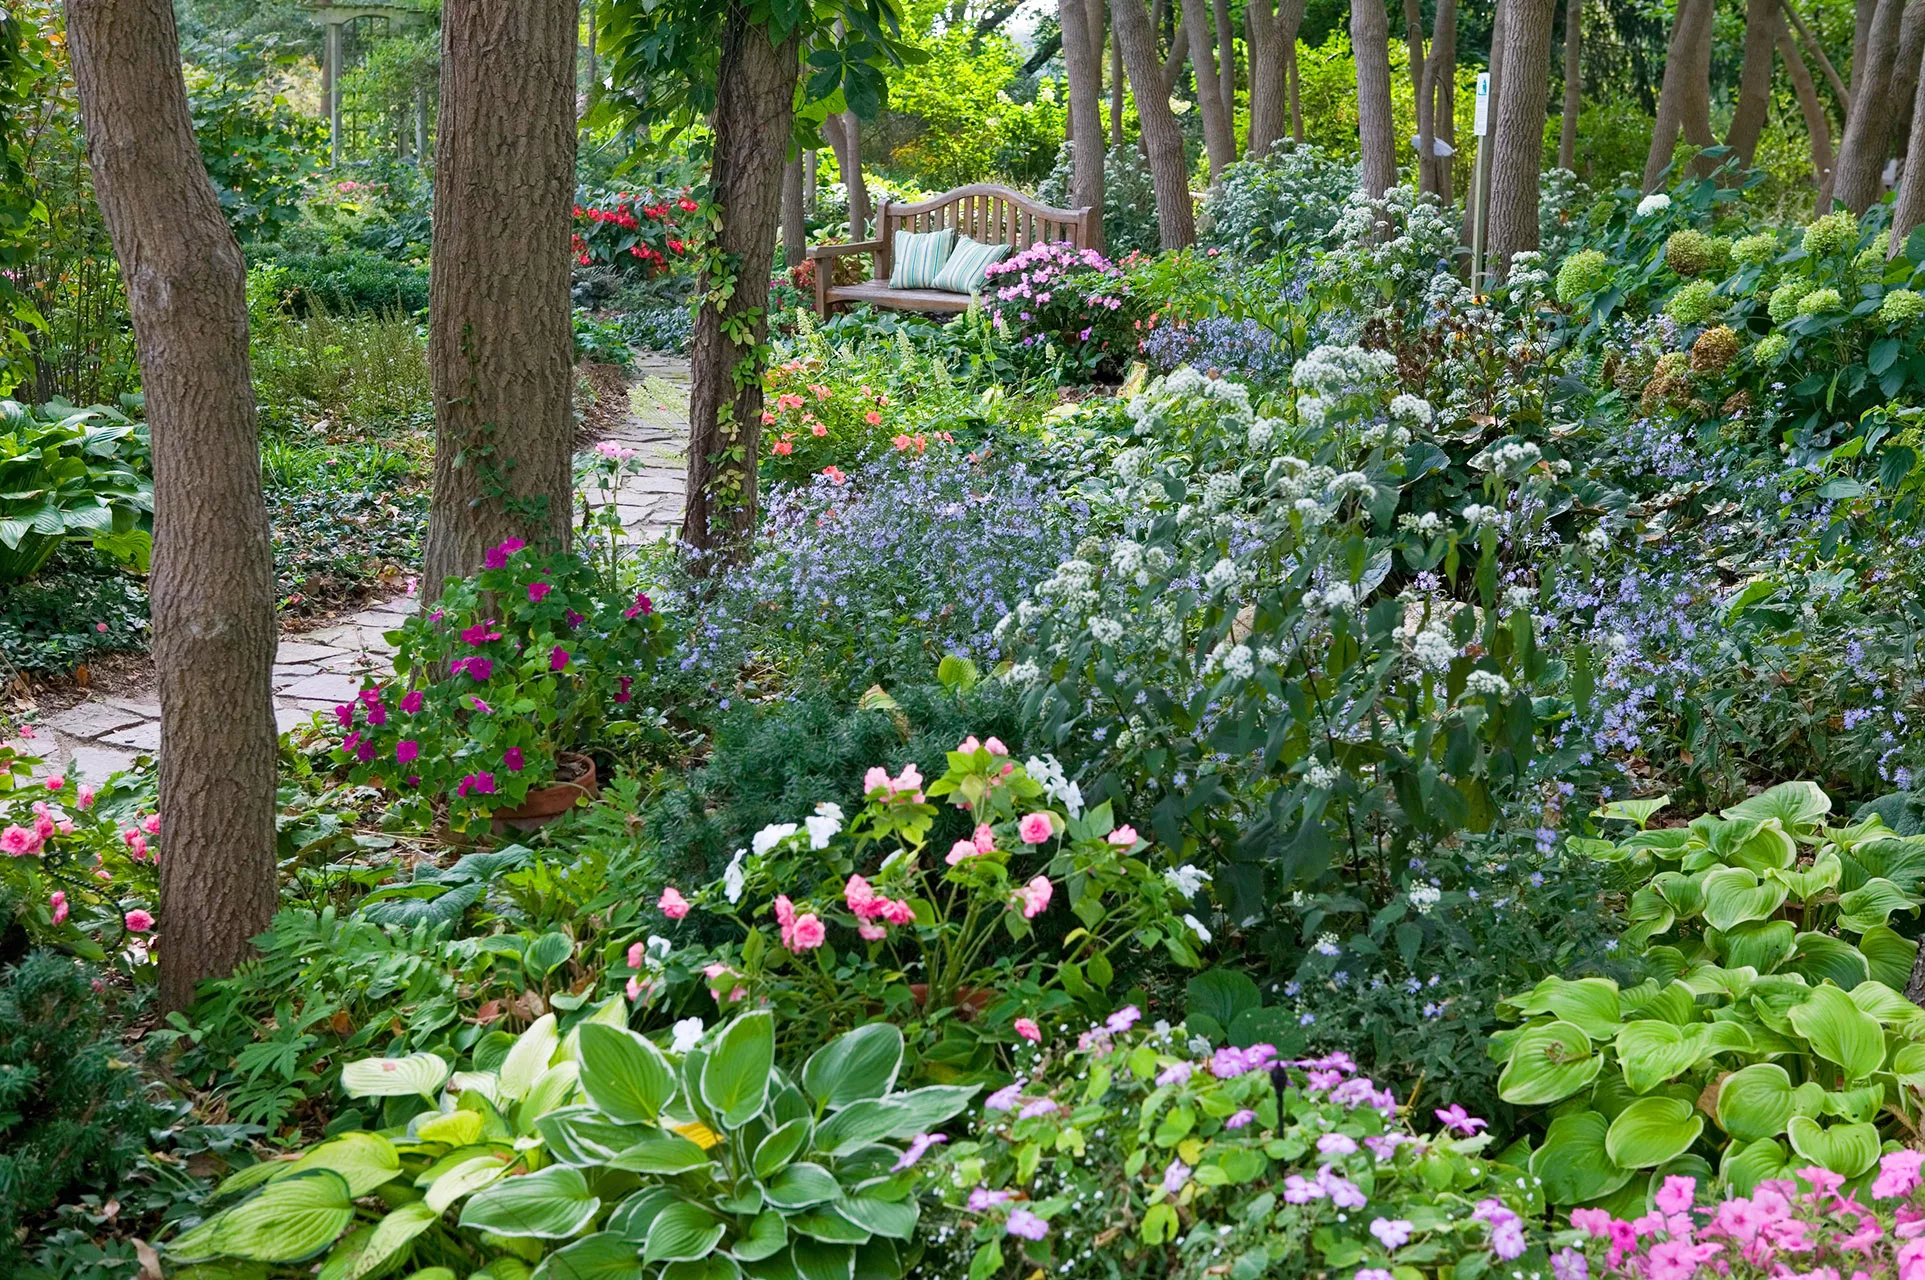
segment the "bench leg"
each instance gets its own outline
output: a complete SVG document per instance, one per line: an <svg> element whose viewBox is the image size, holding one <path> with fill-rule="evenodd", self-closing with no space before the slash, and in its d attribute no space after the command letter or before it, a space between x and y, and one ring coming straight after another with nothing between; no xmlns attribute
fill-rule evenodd
<svg viewBox="0 0 1925 1280"><path fill-rule="evenodd" d="M819 319L826 321L829 317L828 287L833 273L833 261L825 258L815 260L814 283L816 306Z"/></svg>

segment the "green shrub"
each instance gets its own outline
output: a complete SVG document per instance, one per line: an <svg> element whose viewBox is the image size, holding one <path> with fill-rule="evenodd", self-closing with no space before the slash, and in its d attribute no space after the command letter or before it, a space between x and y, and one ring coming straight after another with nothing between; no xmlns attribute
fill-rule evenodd
<svg viewBox="0 0 1925 1280"><path fill-rule="evenodd" d="M1242 161L1225 170L1220 183L1203 205L1199 240L1206 246L1253 257L1306 251L1322 246L1334 228L1346 200L1357 188L1357 165L1311 146L1281 143L1263 158Z"/></svg>
<svg viewBox="0 0 1925 1280"><path fill-rule="evenodd" d="M43 951L0 973L0 1273L11 1275L23 1261L17 1232L72 1191L107 1195L145 1145L153 1111L144 1098L140 1076L123 1057L118 1042L103 1031L103 1004L87 970L69 957Z"/></svg>
<svg viewBox="0 0 1925 1280"><path fill-rule="evenodd" d="M323 252L286 253L264 257L261 261L279 268L285 306L299 316L319 310L336 314L359 312L382 313L396 311L411 314L426 309L429 298L429 274L427 266L398 262L377 252L339 246Z"/></svg>
<svg viewBox="0 0 1925 1280"><path fill-rule="evenodd" d="M1161 246L1153 186L1146 160L1134 143L1112 147L1106 154L1103 210L1104 248L1111 257L1120 259L1133 252L1155 254ZM1071 143L1064 142L1057 154L1054 167L1037 189L1038 199L1057 208L1073 206L1070 182L1073 151Z"/></svg>
<svg viewBox="0 0 1925 1280"><path fill-rule="evenodd" d="M0 399L0 587L35 574L67 537L89 537L97 548L144 570L151 550L153 495L146 429L118 411L100 405L86 410L57 402L37 408Z"/></svg>

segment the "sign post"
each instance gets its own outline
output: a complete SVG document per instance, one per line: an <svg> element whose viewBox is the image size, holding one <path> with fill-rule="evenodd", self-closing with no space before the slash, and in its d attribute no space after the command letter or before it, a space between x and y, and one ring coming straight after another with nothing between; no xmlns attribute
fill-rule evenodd
<svg viewBox="0 0 1925 1280"><path fill-rule="evenodd" d="M1484 288L1485 261L1490 165L1489 147L1490 75L1486 71L1477 76L1475 96L1474 129L1477 145L1471 197L1472 261L1470 282L1474 295L1481 294Z"/></svg>

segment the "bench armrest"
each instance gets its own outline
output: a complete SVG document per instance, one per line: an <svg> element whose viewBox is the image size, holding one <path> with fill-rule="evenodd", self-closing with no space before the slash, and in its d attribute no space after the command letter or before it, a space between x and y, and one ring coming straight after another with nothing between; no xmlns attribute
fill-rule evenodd
<svg viewBox="0 0 1925 1280"><path fill-rule="evenodd" d="M858 254L873 254L882 250L884 246L881 240L850 243L809 246L805 252L808 259L825 259Z"/></svg>

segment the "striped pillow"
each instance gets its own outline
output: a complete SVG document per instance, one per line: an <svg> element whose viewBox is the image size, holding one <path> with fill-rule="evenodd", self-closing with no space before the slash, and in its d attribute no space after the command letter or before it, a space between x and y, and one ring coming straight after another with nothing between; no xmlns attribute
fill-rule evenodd
<svg viewBox="0 0 1925 1280"><path fill-rule="evenodd" d="M935 279L934 288L943 291L974 294L982 288L989 267L1004 260L1011 253L1011 246L1004 244L984 244L964 236L958 242Z"/></svg>
<svg viewBox="0 0 1925 1280"><path fill-rule="evenodd" d="M950 255L955 236L954 228L947 228L926 233L895 232L893 251L893 266L888 286L897 289L924 289L932 287L939 272Z"/></svg>

